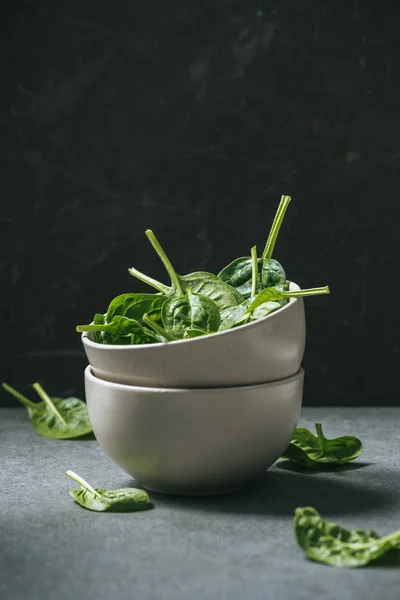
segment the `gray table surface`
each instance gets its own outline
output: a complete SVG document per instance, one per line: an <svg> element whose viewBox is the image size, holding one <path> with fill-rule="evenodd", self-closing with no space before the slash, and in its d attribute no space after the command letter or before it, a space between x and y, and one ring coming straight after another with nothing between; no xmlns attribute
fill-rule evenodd
<svg viewBox="0 0 400 600"><path fill-rule="evenodd" d="M293 510L296 506L313 505L326 517L348 527L373 528L383 535L400 528L400 409L307 408L302 411L301 425L311 427L315 421L322 421L328 436L355 434L364 440L365 452L356 462L339 471L307 474L287 470L277 463L259 481L237 494L203 499L171 497L151 494L154 510L131 514L104 514L87 511L76 504L67 492L75 485L62 474L68 469L75 470L96 487L118 487L132 485L133 481L109 461L96 441L54 441L38 437L31 428L24 409L0 409L0 454L1 458L0 515L0 600L68 600L85 598L129 600L135 598L157 600L243 600L332 598L349 599L394 599L399 597L400 564L396 559L377 566L354 570L336 569L307 561L295 542L292 527Z"/></svg>

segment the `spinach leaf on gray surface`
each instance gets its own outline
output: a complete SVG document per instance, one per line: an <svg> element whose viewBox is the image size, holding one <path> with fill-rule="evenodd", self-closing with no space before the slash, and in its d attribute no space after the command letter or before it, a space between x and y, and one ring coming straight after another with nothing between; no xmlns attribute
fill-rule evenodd
<svg viewBox="0 0 400 600"><path fill-rule="evenodd" d="M92 432L92 428L89 419L86 404L81 400L75 397L63 398L50 398L38 382L32 385L42 401L38 403L33 402L7 384L3 382L2 387L28 409L28 414L36 433L44 437L55 439L70 439L84 436Z"/></svg>
<svg viewBox="0 0 400 600"><path fill-rule="evenodd" d="M294 530L297 542L309 559L332 566L351 568L364 566L375 560L380 558L390 551L396 550L400 543L400 530L382 538L373 531L366 532L358 529L348 530L336 524L323 520L315 508L309 507L300 507L295 510L294 525Z"/></svg>
<svg viewBox="0 0 400 600"><path fill-rule="evenodd" d="M69 469L65 474L80 485L80 489L70 491L70 495L83 507L89 510L99 512L135 512L145 510L151 507L148 495L144 490L133 488L122 488L114 490L102 489L94 488L81 477Z"/></svg>
<svg viewBox="0 0 400 600"><path fill-rule="evenodd" d="M292 441L281 457L292 461L306 468L312 468L319 464L338 465L346 463L354 460L362 454L363 450L362 442L357 437L351 436L344 436L328 439L324 436L321 424L317 423L315 425L317 435L315 435L305 428L296 428Z"/></svg>

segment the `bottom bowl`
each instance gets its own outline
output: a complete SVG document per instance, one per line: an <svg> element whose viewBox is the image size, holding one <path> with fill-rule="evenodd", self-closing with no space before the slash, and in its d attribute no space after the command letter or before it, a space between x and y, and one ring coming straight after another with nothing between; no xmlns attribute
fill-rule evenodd
<svg viewBox="0 0 400 600"><path fill-rule="evenodd" d="M170 494L201 495L232 492L240 489L260 475L276 461L289 444L301 411L304 374L302 368L296 375L282 380L249 386L197 389L174 389L139 387L113 383L96 378L88 365L85 372L85 385L88 410L95 436L109 458L150 491Z"/></svg>

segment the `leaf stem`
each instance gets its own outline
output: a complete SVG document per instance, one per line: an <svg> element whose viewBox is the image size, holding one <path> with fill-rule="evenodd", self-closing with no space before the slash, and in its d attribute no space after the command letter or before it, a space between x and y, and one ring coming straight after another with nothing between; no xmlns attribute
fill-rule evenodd
<svg viewBox="0 0 400 600"><path fill-rule="evenodd" d="M291 200L290 196L281 195L281 200L276 213L264 250L262 254L262 259L265 260L271 258L274 250L277 238L281 226L288 206Z"/></svg>
<svg viewBox="0 0 400 600"><path fill-rule="evenodd" d="M31 401L5 382L2 385L3 389L12 395L18 401L27 408L33 408L37 407L37 403L35 403Z"/></svg>
<svg viewBox="0 0 400 600"><path fill-rule="evenodd" d="M162 327L152 319L146 314L145 314L142 319L145 324L156 333L164 338L168 341L175 341L176 339L175 337L170 334Z"/></svg>
<svg viewBox="0 0 400 600"><path fill-rule="evenodd" d="M49 396L41 386L39 383L35 383L34 382L33 387L39 396L58 419L65 425L67 425L66 422L55 406L53 402Z"/></svg>
<svg viewBox="0 0 400 600"><path fill-rule="evenodd" d="M322 454L325 450L326 444L326 439L322 431L322 424L316 422L315 427L317 435L320 445L321 450Z"/></svg>
<svg viewBox="0 0 400 600"><path fill-rule="evenodd" d="M251 249L252 271L252 280L251 293L251 297L255 296L257 292L258 274L258 264L257 249L254 245Z"/></svg>
<svg viewBox="0 0 400 600"><path fill-rule="evenodd" d="M185 295L179 278L165 252L156 237L152 230L146 230L145 233L156 252L163 263L170 277L172 285L176 290L181 297Z"/></svg>
<svg viewBox="0 0 400 600"><path fill-rule="evenodd" d="M290 297L304 297L320 295L325 294L330 294L329 286L325 286L323 287L318 287L314 288L302 289L298 291L286 291L284 290L281 292L283 296Z"/></svg>
<svg viewBox="0 0 400 600"><path fill-rule="evenodd" d="M132 267L127 270L131 275L135 277L141 281L158 290L164 294L170 294L171 288L156 280L146 275L135 268Z"/></svg>
<svg viewBox="0 0 400 600"><path fill-rule="evenodd" d="M96 496L100 497L100 494L88 483L81 477L74 472L70 470L69 470L64 473L73 480L84 489L85 489L90 492Z"/></svg>
<svg viewBox="0 0 400 600"><path fill-rule="evenodd" d="M90 323L92 324L84 325L79 325L76 327L76 331L79 332L106 332L113 329L113 327L112 323L106 323L100 324Z"/></svg>

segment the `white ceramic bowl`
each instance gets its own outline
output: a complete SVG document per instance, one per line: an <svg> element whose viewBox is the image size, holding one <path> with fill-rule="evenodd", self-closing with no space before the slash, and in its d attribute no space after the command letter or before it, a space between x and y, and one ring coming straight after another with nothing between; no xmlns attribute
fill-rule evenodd
<svg viewBox="0 0 400 600"><path fill-rule="evenodd" d="M92 341L89 334L83 333L82 340L88 360L96 376L107 381L131 385L176 388L192 388L248 385L287 378L297 373L301 365L305 346L305 319L303 299L290 299L289 303L280 309L257 321L223 332L191 339L166 343L126 346L101 345ZM292 282L289 289L294 290L301 289Z"/></svg>
<svg viewBox="0 0 400 600"><path fill-rule="evenodd" d="M169 494L199 495L230 492L240 489L267 469L278 459L289 443L301 411L304 373L301 369L297 374L285 380L249 386L209 389L174 389L128 386L104 381L95 377L88 366L85 373L86 400L94 434L109 458L149 490Z"/></svg>

